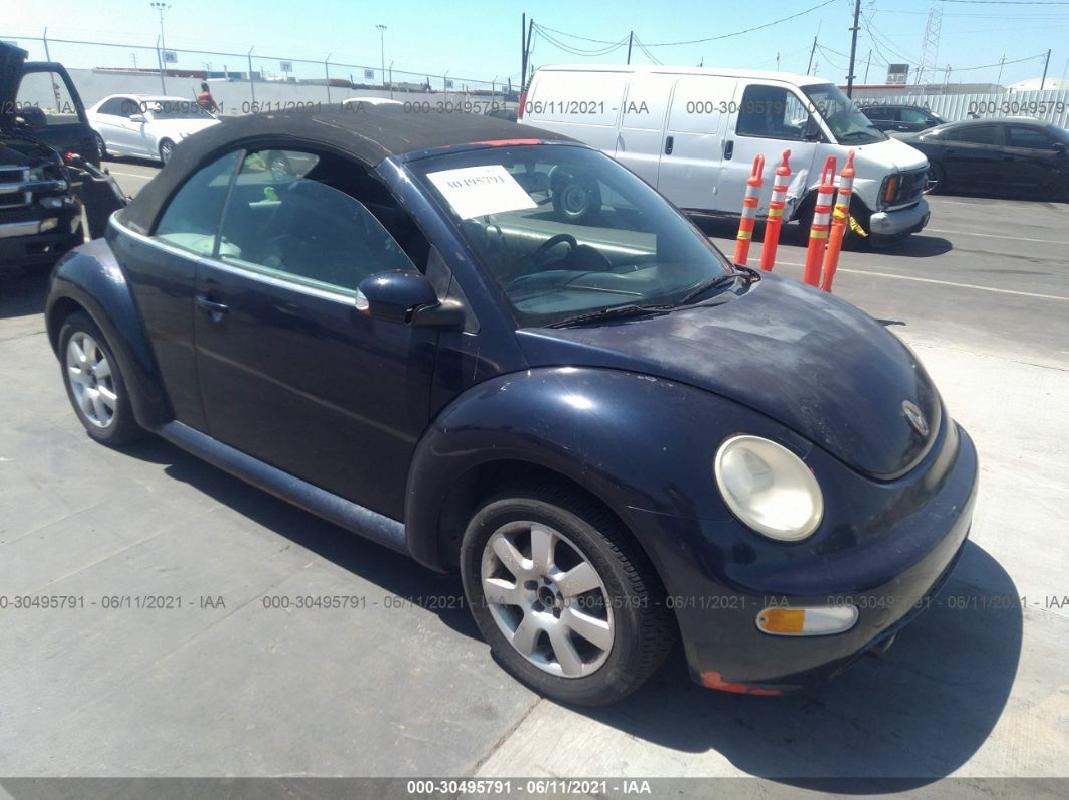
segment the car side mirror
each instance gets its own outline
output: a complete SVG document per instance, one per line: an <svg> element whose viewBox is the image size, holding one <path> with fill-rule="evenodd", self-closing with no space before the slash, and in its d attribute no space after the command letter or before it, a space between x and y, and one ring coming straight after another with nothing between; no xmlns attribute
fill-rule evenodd
<svg viewBox="0 0 1069 800"><path fill-rule="evenodd" d="M1052 144L1051 149L1055 152L1064 155L1067 151L1067 147L1065 143L1056 141Z"/></svg>
<svg viewBox="0 0 1069 800"><path fill-rule="evenodd" d="M459 302L452 300L440 301L429 280L421 273L413 271L394 270L375 274L361 281L356 292L355 304L358 312L376 319L419 327L463 329L465 320L465 310Z"/></svg>
<svg viewBox="0 0 1069 800"><path fill-rule="evenodd" d="M129 115L128 120L139 123L143 123L147 121L145 114L140 113L137 113Z"/></svg>

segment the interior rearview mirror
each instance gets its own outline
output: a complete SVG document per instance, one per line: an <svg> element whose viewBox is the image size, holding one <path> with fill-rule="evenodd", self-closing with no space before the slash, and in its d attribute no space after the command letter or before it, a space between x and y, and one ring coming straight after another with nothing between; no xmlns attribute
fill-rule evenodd
<svg viewBox="0 0 1069 800"><path fill-rule="evenodd" d="M440 301L430 282L423 274L414 271L394 270L375 274L361 281L356 291L355 304L358 312L380 320L421 327L460 329L464 328L465 316L464 308L459 302L448 300Z"/></svg>

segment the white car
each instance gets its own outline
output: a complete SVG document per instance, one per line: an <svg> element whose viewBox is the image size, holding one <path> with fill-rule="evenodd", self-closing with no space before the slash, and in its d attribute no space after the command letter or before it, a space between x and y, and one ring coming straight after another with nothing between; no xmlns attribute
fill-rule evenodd
<svg viewBox="0 0 1069 800"><path fill-rule="evenodd" d="M395 105L400 106L404 104L401 101L393 99L376 96L357 96L346 99L342 103L343 107L347 107L351 109L359 110L364 107L369 106L388 106Z"/></svg>
<svg viewBox="0 0 1069 800"><path fill-rule="evenodd" d="M192 100L182 97L123 94L105 97L87 110L88 121L95 132L101 159L113 155L145 157L160 161L166 166L174 146L184 138L220 121Z"/></svg>

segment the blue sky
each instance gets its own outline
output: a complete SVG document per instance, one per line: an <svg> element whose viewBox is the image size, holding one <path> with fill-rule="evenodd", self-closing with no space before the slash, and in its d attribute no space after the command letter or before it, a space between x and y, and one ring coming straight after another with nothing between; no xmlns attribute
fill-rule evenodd
<svg viewBox="0 0 1069 800"><path fill-rule="evenodd" d="M385 63L394 62L395 80L403 68L424 74L517 81L520 69L520 14L526 11L545 27L596 40L619 41L633 28L640 41L655 43L699 39L737 31L811 8L822 0L783 0L761 3L725 2L721 0L542 0L538 3L480 0L452 3L411 0L375 4L342 0L174 0L166 16L166 43L172 49L224 50L243 54L253 47L255 69L278 71L278 58L325 60L377 67L380 61L380 34L374 25L385 24ZM1000 4L944 1L938 77L950 63L952 80L995 81L999 67L964 71L960 68L997 63L1004 54L1008 62L1052 49L1049 76L1061 78L1069 57L1069 4ZM837 82L845 80L852 0L834 0L830 4L775 27L711 42L648 49L660 62L776 69L778 51L780 68L805 73L813 36L819 34L819 74ZM4 0L0 38L39 37L47 25L49 39L80 39L155 46L160 19L147 0ZM871 48L870 83L882 79L885 61L919 61L930 2L926 0L862 0L865 22L858 43L860 81ZM74 67L155 65L152 49L95 48L52 42L51 56ZM590 58L568 53L544 36L537 37L534 50L534 64L586 61L623 62L627 47ZM178 67L244 69L245 57L182 54ZM1004 66L1003 83L1040 75L1043 65L1041 58ZM605 46L558 33L548 35L579 50L594 50ZM323 65L294 65L301 77L322 77ZM18 39L37 59L44 56L39 40ZM632 61L649 62L645 53L636 46ZM332 75L342 76L350 69L334 68Z"/></svg>

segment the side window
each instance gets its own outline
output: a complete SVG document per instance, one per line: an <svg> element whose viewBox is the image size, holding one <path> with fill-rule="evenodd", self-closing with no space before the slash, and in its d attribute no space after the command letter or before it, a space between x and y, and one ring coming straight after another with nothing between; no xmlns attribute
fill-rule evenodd
<svg viewBox="0 0 1069 800"><path fill-rule="evenodd" d="M100 105L97 110L97 114L117 116L119 112L119 106L120 102L119 98L111 98Z"/></svg>
<svg viewBox="0 0 1069 800"><path fill-rule="evenodd" d="M863 113L868 119L873 121L880 120L887 120L891 119L892 110L886 107L880 106L875 106L862 109Z"/></svg>
<svg viewBox="0 0 1069 800"><path fill-rule="evenodd" d="M756 136L783 139L801 140L808 117L808 113L800 100L788 88L767 85L751 84L744 89L735 130L738 135Z"/></svg>
<svg viewBox="0 0 1069 800"><path fill-rule="evenodd" d="M924 124L928 124L929 116L923 110L916 108L904 108L899 110L899 119L903 122L909 123Z"/></svg>
<svg viewBox="0 0 1069 800"><path fill-rule="evenodd" d="M221 223L218 257L221 261L262 273L316 287L348 292L354 290L361 280L379 271L415 269L409 257L372 211L349 192L365 196L358 186L368 178L356 166L335 157L294 150L271 149L247 153L235 181Z"/></svg>
<svg viewBox="0 0 1069 800"><path fill-rule="evenodd" d="M75 123L79 122L77 107L62 75L49 71L27 73L22 77L16 98L16 110L26 125L32 129L42 129L51 125Z"/></svg>
<svg viewBox="0 0 1069 800"><path fill-rule="evenodd" d="M229 185L238 161L241 151L236 151L226 155L196 173L175 193L159 221L153 234L155 238L201 255L212 255L215 237Z"/></svg>
<svg viewBox="0 0 1069 800"><path fill-rule="evenodd" d="M954 132L952 139L956 141L979 144L999 144L999 134L997 125L978 125L963 128Z"/></svg>
<svg viewBox="0 0 1069 800"><path fill-rule="evenodd" d="M124 117L128 117L132 115L144 113L146 106L133 98L124 97L119 99L118 115Z"/></svg>
<svg viewBox="0 0 1069 800"><path fill-rule="evenodd" d="M1039 129L1028 126L1017 126L1011 125L1008 129L1008 145L1014 147L1036 149L1050 149L1052 145L1052 140L1046 133Z"/></svg>

